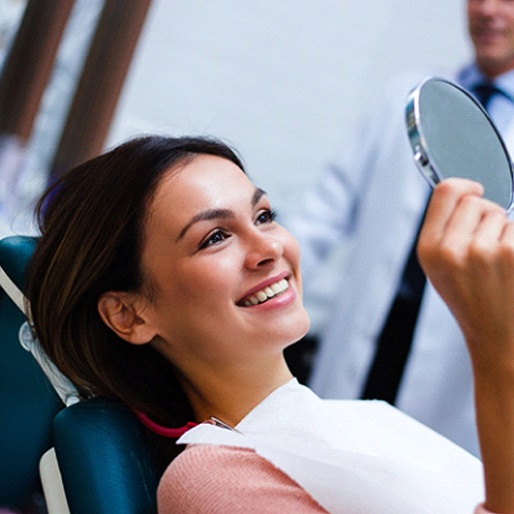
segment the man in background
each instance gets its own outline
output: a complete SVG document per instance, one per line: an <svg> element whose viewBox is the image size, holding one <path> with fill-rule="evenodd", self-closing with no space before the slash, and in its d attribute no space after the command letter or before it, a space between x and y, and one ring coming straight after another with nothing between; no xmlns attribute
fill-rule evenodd
<svg viewBox="0 0 514 514"><path fill-rule="evenodd" d="M300 241L307 292L316 287L316 272L334 248L344 245L343 263L338 270L338 285L313 363L309 384L321 397L340 398L378 398L388 401L477 455L479 451L474 421L472 371L462 335L448 309L419 270L414 250L418 231L430 192L429 186L415 167L405 125L404 113L407 94L428 74L423 71L399 77L385 90L380 102L372 108L351 140L345 141L331 166L326 170L315 190L310 192L299 214L287 224ZM474 60L454 74L444 74L477 96L493 118L507 145L514 152L514 0L467 0L468 28L474 50Z"/></svg>

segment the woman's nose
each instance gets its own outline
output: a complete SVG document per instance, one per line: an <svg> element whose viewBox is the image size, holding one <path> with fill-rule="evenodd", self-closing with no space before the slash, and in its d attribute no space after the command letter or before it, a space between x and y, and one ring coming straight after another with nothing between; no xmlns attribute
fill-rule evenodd
<svg viewBox="0 0 514 514"><path fill-rule="evenodd" d="M249 238L246 256L246 265L250 268L259 268L272 263L282 256L283 252L283 246L280 240L268 234L262 232L257 229Z"/></svg>

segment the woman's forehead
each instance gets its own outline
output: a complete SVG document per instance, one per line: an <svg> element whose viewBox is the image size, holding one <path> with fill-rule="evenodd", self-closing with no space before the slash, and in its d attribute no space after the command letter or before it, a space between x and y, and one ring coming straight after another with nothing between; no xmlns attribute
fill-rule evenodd
<svg viewBox="0 0 514 514"><path fill-rule="evenodd" d="M216 156L202 154L179 166L171 168L163 177L157 188L149 210L152 215L158 214L160 210L165 211L173 210L180 219L193 212L209 208L221 208L240 203L244 204L251 203L257 189L244 172L232 161Z"/></svg>

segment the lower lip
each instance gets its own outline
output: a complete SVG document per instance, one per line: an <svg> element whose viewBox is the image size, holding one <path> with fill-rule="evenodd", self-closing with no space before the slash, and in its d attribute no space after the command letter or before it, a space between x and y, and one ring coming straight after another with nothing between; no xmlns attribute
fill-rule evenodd
<svg viewBox="0 0 514 514"><path fill-rule="evenodd" d="M289 287L286 291L276 296L271 298L264 302L253 306L245 307L245 309L252 310L256 309L265 311L284 307L294 302L296 298L296 293L292 287Z"/></svg>

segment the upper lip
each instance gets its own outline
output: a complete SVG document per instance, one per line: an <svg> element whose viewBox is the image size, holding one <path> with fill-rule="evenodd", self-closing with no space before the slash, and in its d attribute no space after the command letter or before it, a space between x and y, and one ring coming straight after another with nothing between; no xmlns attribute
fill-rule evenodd
<svg viewBox="0 0 514 514"><path fill-rule="evenodd" d="M278 282L283 279L287 279L290 275L289 271L284 271L280 273L261 282L247 291L236 303L238 304L242 302L246 298L263 289L273 284Z"/></svg>

